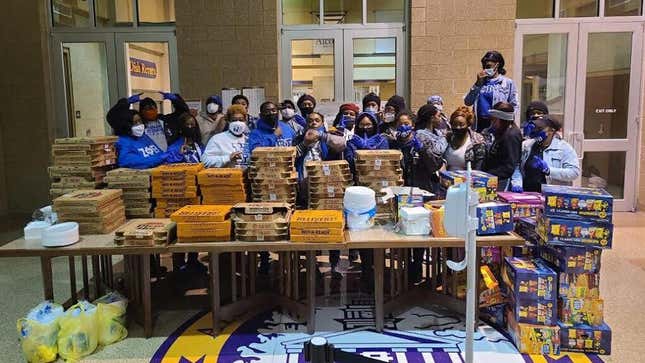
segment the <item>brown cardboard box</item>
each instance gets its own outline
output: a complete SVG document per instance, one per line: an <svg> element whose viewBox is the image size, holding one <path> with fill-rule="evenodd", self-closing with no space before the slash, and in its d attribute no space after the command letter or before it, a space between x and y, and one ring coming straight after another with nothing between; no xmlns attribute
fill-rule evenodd
<svg viewBox="0 0 645 363"><path fill-rule="evenodd" d="M309 209L320 210L343 210L343 198L337 198L333 199L327 198L315 200L310 200L309 205Z"/></svg>
<svg viewBox="0 0 645 363"><path fill-rule="evenodd" d="M185 223L201 223L224 222L229 218L232 206L230 205L188 205L180 209L171 216L171 219L178 224Z"/></svg>
<svg viewBox="0 0 645 363"><path fill-rule="evenodd" d="M176 224L169 219L155 219L149 218L147 219L134 219L119 228L115 231L115 242L129 246L150 246L167 244L175 240L176 236Z"/></svg>
<svg viewBox="0 0 645 363"><path fill-rule="evenodd" d="M89 205L98 207L107 204L116 199L120 199L122 195L122 191L117 189L116 190L110 189L103 189L101 190L78 190L63 196L54 200L54 207L61 206L74 206L76 205L85 206Z"/></svg>
<svg viewBox="0 0 645 363"><path fill-rule="evenodd" d="M186 238L203 237L207 238L209 237L220 238L228 237L230 240L231 232L231 220L227 220L222 222L216 222L184 223L177 223L177 234L179 238Z"/></svg>
<svg viewBox="0 0 645 363"><path fill-rule="evenodd" d="M332 229L343 229L345 225L344 217L342 212L337 210L296 210L291 217L290 224L291 228L297 228L304 229L308 228L319 229L323 228Z"/></svg>
<svg viewBox="0 0 645 363"><path fill-rule="evenodd" d="M356 160L380 160L385 161L389 160L394 161L400 161L402 158L402 153L398 150L356 150Z"/></svg>
<svg viewBox="0 0 645 363"><path fill-rule="evenodd" d="M296 147L257 147L253 150L252 155L253 157L270 158L291 157L295 157L296 153Z"/></svg>
<svg viewBox="0 0 645 363"><path fill-rule="evenodd" d="M199 186L219 186L230 185L232 186L243 185L243 173L242 169L236 168L212 168L208 169L205 169L199 172L197 176Z"/></svg>

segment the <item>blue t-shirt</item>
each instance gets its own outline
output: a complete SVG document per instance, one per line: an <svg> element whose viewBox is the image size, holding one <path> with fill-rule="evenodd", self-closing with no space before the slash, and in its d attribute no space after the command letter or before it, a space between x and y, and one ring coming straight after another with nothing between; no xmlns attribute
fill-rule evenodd
<svg viewBox="0 0 645 363"><path fill-rule="evenodd" d="M479 94L477 108L477 116L479 119L484 118L489 118L490 116L488 111L493 108L493 90L498 80L492 79L487 81L481 89Z"/></svg>

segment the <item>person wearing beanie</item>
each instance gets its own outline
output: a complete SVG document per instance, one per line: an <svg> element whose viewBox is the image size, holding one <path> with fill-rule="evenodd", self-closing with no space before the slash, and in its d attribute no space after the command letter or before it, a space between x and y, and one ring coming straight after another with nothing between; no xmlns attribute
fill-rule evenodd
<svg viewBox="0 0 645 363"><path fill-rule="evenodd" d="M544 102L540 101L532 101L528 106L525 113L525 121L522 123L521 128L522 129L524 138L526 139L530 138L530 134L531 134L535 127L535 120L549 114L549 111L547 106Z"/></svg>
<svg viewBox="0 0 645 363"><path fill-rule="evenodd" d="M297 105L300 111L303 118L307 120L309 114L313 112L316 106L316 99L312 95L306 94L302 94L297 101ZM306 128L306 123L305 125L301 125Z"/></svg>
<svg viewBox="0 0 645 363"><path fill-rule="evenodd" d="M486 157L482 165L482 171L492 174L498 177L498 191L505 191L510 190L509 186L509 182L520 162L522 143L522 137L521 132L514 122L514 108L510 103L502 102L498 102L488 113L491 118L491 126L483 132L483 136L488 139L489 149Z"/></svg>
<svg viewBox="0 0 645 363"><path fill-rule="evenodd" d="M398 113L406 111L406 103L404 98L398 95L393 95L387 102L384 108L383 112L382 121L379 132L383 134L389 141L391 146L396 142L396 127L397 129L396 121L395 123Z"/></svg>
<svg viewBox="0 0 645 363"><path fill-rule="evenodd" d="M215 95L207 98L205 104L205 110L200 111L195 117L201 133L200 138L202 145L206 145L212 136L221 132L226 128L226 121L224 120L224 116L221 97Z"/></svg>
<svg viewBox="0 0 645 363"><path fill-rule="evenodd" d="M363 98L362 103L363 108L363 112L370 112L376 115L380 112L381 100L379 96L372 92L370 92Z"/></svg>
<svg viewBox="0 0 645 363"><path fill-rule="evenodd" d="M541 192L542 184L571 185L580 175L580 166L578 156L573 147L560 137L561 123L550 115L544 115L534 120L535 127L530 134L528 139L522 142L521 158L519 171L514 174L511 183L513 192Z"/></svg>
<svg viewBox="0 0 645 363"><path fill-rule="evenodd" d="M295 132L297 137L298 136L302 135L307 125L305 118L296 112L296 108L294 103L290 99L285 99L279 106L281 117L283 122L287 123Z"/></svg>
<svg viewBox="0 0 645 363"><path fill-rule="evenodd" d="M473 106L476 119L474 128L477 132L481 132L490 126L493 118L488 111L494 108L492 107L500 102L508 103L516 110L518 106L518 94L517 89L514 83L510 78L506 77L505 61L501 53L494 51L488 51L481 59L482 70L476 74L476 81L464 98L465 106Z"/></svg>
<svg viewBox="0 0 645 363"><path fill-rule="evenodd" d="M151 98L145 98L139 102L139 112L145 124L145 132L155 143L162 151L166 151L170 145L177 139L179 131L179 122L178 117L182 114L190 111L187 105L179 94L158 91L162 95L163 99L171 101L174 108L174 112L170 114L162 115L158 113L157 103Z"/></svg>
<svg viewBox="0 0 645 363"><path fill-rule="evenodd" d="M333 123L333 127L329 132L341 136L343 136L347 142L353 137L356 117L360 112L359 108L356 104L352 103L347 103L341 105Z"/></svg>
<svg viewBox="0 0 645 363"><path fill-rule="evenodd" d="M112 127L114 135L119 136L115 146L117 153L117 165L124 168L143 169L155 167L166 162L167 158L167 153L160 149L152 139L145 134L145 126L141 117L138 111L130 109L130 105L139 101L139 95L134 95L128 98L121 98L109 111L106 116L108 123Z"/></svg>
<svg viewBox="0 0 645 363"><path fill-rule="evenodd" d="M246 163L243 159L243 152L247 139L247 133L248 129L246 123L247 118L246 109L240 105L231 105L228 109L225 117L226 125L226 131L220 133L212 137L206 147L203 157L203 162L206 168L229 168L238 167L245 168Z"/></svg>

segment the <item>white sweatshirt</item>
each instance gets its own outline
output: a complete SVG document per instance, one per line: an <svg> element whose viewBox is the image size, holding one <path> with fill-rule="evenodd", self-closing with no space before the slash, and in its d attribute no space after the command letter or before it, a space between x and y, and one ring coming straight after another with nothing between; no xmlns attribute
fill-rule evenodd
<svg viewBox="0 0 645 363"><path fill-rule="evenodd" d="M243 151L248 137L244 135L238 137L228 131L224 131L211 137L202 156L202 161L207 168L233 167L236 165L231 164L230 155L234 152Z"/></svg>

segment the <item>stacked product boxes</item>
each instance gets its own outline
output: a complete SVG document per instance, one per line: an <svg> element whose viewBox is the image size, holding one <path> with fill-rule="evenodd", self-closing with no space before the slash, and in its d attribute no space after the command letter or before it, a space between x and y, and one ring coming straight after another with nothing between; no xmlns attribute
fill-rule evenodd
<svg viewBox="0 0 645 363"><path fill-rule="evenodd" d="M289 234L289 226L292 210L290 203L240 203L234 206L232 219L234 224L235 238L240 241L255 242L288 240Z"/></svg>
<svg viewBox="0 0 645 363"><path fill-rule="evenodd" d="M79 226L79 232L82 234L103 234L110 233L125 223L125 207L121 198L122 194L121 190L104 189L94 190L78 190L64 195L55 199L53 203L53 209L58 215L59 222L78 222Z"/></svg>
<svg viewBox="0 0 645 363"><path fill-rule="evenodd" d="M252 201L260 203L265 202L276 202L287 203L294 206L296 202L296 194L298 178L295 168L295 161L296 149L293 147L258 147L253 150L251 159L251 163L248 170L251 183Z"/></svg>
<svg viewBox="0 0 645 363"><path fill-rule="evenodd" d="M244 182L244 178L242 169L236 168L211 168L203 170L198 173L198 183L202 197L202 204L209 205L220 205L224 204L231 205L246 202L246 194Z"/></svg>
<svg viewBox="0 0 645 363"><path fill-rule="evenodd" d="M367 187L375 191L377 198L385 196L384 188L404 185L401 163L402 155L400 151L396 150L357 150L355 164L357 185ZM396 220L396 212L392 203L383 204L378 202L375 218L375 222L383 224Z"/></svg>
<svg viewBox="0 0 645 363"><path fill-rule="evenodd" d="M231 218L230 220L231 209L231 205L189 205L182 208L172 214L171 218L173 222L177 223L177 241L180 243L195 242L218 242L231 240Z"/></svg>
<svg viewBox="0 0 645 363"><path fill-rule="evenodd" d="M310 161L305 164L307 175L309 208L317 210L342 210L344 193L346 188L352 185L352 175L347 161L342 160L336 161Z"/></svg>
<svg viewBox="0 0 645 363"><path fill-rule="evenodd" d="M292 242L320 242L339 243L344 241L344 230L345 224L342 210L300 210L294 212L291 218L290 225L290 237Z"/></svg>
<svg viewBox="0 0 645 363"><path fill-rule="evenodd" d="M497 198L498 177L481 171L472 170L471 174L472 182L471 180L472 188L479 194L480 202L486 202L495 201ZM451 186L466 182L467 171L463 170L459 170L457 171L440 171L439 174L441 187L446 190Z"/></svg>
<svg viewBox="0 0 645 363"><path fill-rule="evenodd" d="M125 206L126 217L131 218L150 218L152 209L151 190L151 182L150 171L147 169L139 170L135 169L119 168L107 172L105 179L108 188L113 189L121 189L123 192L123 199Z"/></svg>
<svg viewBox="0 0 645 363"><path fill-rule="evenodd" d="M155 218L168 218L174 212L187 205L196 205L200 204L199 192L197 182L197 175L203 168L202 164L196 164L180 163L178 164L169 164L160 166L151 170L152 178L152 195L156 200L156 205L154 213Z"/></svg>

